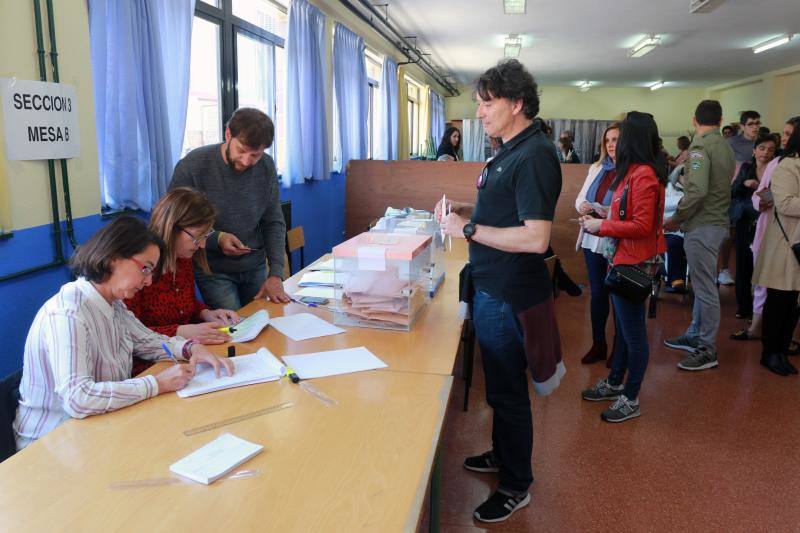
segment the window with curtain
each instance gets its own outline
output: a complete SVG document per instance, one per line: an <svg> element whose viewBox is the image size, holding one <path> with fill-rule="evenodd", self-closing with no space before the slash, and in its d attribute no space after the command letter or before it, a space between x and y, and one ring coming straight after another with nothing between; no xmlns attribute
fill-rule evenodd
<svg viewBox="0 0 800 533"><path fill-rule="evenodd" d="M123 3L110 0L90 0L89 5L90 50L93 75L102 209L115 210L128 208L149 210L166 191L175 164L179 158L186 117L186 95L188 90L189 60L194 0L177 0L170 2L157 2L153 0L131 0Z"/></svg>
<svg viewBox="0 0 800 533"><path fill-rule="evenodd" d="M382 58L376 53L366 48L365 53L368 90L367 146L367 159L378 159L377 153L381 143L381 139L386 133L380 130L379 124L381 115L381 110L384 104L381 99L380 82L382 74Z"/></svg>
<svg viewBox="0 0 800 533"><path fill-rule="evenodd" d="M188 107L182 155L197 147L224 141L224 124L238 107L254 107L263 111L272 118L276 129L275 141L267 151L275 159L280 171L282 160L282 149L286 141L284 85L286 72L284 48L288 21L286 4L277 0L219 0L212 2L202 0L197 2L194 15Z"/></svg>
<svg viewBox="0 0 800 533"><path fill-rule="evenodd" d="M325 15L306 0L293 0L289 12L286 57L287 78L286 111L286 122L292 125L286 132L286 161L282 177L283 186L302 182L306 179L329 179L329 155L327 125L325 105L325 82L327 75L325 60Z"/></svg>
<svg viewBox="0 0 800 533"><path fill-rule="evenodd" d="M398 159L399 115L398 69L396 62L389 57L385 57L383 63L380 89L381 101L379 128L381 132L381 137L379 137L377 159L394 160Z"/></svg>
<svg viewBox="0 0 800 533"><path fill-rule="evenodd" d="M342 172L346 170L348 162L352 159L365 159L367 151L368 83L366 68L364 39L337 22L334 29L333 61L334 95L337 125L336 131L338 139L335 170Z"/></svg>
<svg viewBox="0 0 800 533"><path fill-rule="evenodd" d="M420 138L420 133L421 123L420 119L421 97L421 87L417 84L411 81L406 81L407 87L407 98L406 105L407 111L409 156L414 157L419 155L421 151Z"/></svg>

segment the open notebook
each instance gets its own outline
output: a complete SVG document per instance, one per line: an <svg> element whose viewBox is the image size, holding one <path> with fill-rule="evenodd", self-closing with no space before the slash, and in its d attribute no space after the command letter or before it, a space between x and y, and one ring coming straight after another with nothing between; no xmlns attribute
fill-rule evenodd
<svg viewBox="0 0 800 533"><path fill-rule="evenodd" d="M191 480L208 485L219 479L263 450L263 446L239 438L229 433L225 433L170 466L170 471Z"/></svg>
<svg viewBox="0 0 800 533"><path fill-rule="evenodd" d="M280 379L286 372L285 366L278 361L273 354L265 348L261 348L255 353L236 357L231 360L236 368L233 376L226 375L223 369L220 378L216 377L213 368L207 365L198 365L196 373L190 382L182 389L176 392L180 398L184 398L221 390Z"/></svg>
<svg viewBox="0 0 800 533"><path fill-rule="evenodd" d="M268 312L262 309L234 325L235 331L231 334L232 342L247 342L257 337L260 332L270 323L270 318Z"/></svg>

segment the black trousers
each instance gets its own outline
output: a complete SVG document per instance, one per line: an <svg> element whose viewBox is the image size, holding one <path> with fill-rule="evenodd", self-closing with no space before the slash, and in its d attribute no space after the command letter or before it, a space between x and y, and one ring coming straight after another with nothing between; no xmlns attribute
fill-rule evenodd
<svg viewBox="0 0 800 533"><path fill-rule="evenodd" d="M768 288L767 295L763 310L762 346L764 354L777 353L786 353L800 315L797 304L799 291L785 291Z"/></svg>
<svg viewBox="0 0 800 533"><path fill-rule="evenodd" d="M753 274L753 255L750 247L753 241L755 233L755 223L746 217L742 217L735 225L735 255L736 261L735 284L735 291L737 303L737 313L743 316L747 316L752 315L753 307L753 300L751 279Z"/></svg>

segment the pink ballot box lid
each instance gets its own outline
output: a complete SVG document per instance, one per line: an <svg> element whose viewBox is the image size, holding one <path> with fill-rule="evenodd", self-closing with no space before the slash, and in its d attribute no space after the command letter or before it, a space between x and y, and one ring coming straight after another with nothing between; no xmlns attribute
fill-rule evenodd
<svg viewBox="0 0 800 533"><path fill-rule="evenodd" d="M383 251L382 255L387 259L402 260L411 260L416 256L429 244L432 239L430 235L395 234L372 232L365 232L350 239L334 247L333 252L334 257L362 257L366 251Z"/></svg>

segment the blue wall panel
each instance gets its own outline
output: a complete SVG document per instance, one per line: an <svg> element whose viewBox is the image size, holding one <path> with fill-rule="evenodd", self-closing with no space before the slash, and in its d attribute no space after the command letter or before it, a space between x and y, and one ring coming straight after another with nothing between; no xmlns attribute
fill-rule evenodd
<svg viewBox="0 0 800 533"><path fill-rule="evenodd" d="M68 267L60 266L0 283L0 323L4 331L3 348L0 352L0 377L21 368L24 345L28 330L37 311L46 300L56 293L60 286L71 280ZM307 264L331 250L332 246L342 241L344 233L345 176L334 172L330 180L306 182L281 191L281 199L292 201L292 218L294 226L303 225L306 240L305 257ZM40 265L52 261L54 250L51 236L52 226L46 225L14 232L14 237L0 241L0 276ZM80 244L109 221L95 215L74 220L76 236ZM64 237L63 249L66 256L72 255L72 249ZM293 272L299 270L299 253L295 253L293 259Z"/></svg>

